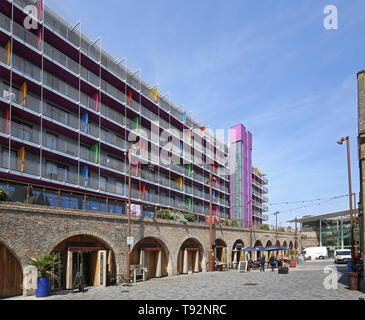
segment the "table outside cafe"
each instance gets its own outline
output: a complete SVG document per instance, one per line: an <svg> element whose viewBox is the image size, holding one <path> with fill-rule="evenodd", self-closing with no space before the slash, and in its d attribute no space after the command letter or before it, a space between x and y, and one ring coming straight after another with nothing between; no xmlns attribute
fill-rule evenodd
<svg viewBox="0 0 365 320"><path fill-rule="evenodd" d="M273 252L283 251L283 252L287 251L288 253L290 249L286 247L282 246L273 246L266 248L265 249L262 245L257 247L249 247L239 250L240 251L244 253L245 258L248 262L248 271L255 269L260 269L261 264L260 263L260 259L262 255L265 255L265 260L267 262ZM233 261L232 265L234 269L238 269L239 262L237 261ZM287 257L283 257L282 261L286 263L290 262L288 257ZM265 253L265 252L269 253L266 256Z"/></svg>

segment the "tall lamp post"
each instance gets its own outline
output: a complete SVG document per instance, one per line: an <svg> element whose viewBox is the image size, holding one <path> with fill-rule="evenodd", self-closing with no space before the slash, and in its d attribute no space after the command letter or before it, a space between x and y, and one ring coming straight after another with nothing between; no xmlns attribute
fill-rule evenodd
<svg viewBox="0 0 365 320"><path fill-rule="evenodd" d="M274 214L276 217L276 243L278 240L278 214L281 212L275 212Z"/></svg>
<svg viewBox="0 0 365 320"><path fill-rule="evenodd" d="M211 175L213 174L211 173L210 172L209 179L206 183L208 184L209 182L210 201L210 244L208 256L208 270L209 272L213 272L214 271L213 264L213 236L212 217L212 185L217 179Z"/></svg>
<svg viewBox="0 0 365 320"><path fill-rule="evenodd" d="M341 138L337 143L341 145L342 145L345 140L346 140L347 146L347 154L348 172L349 192L350 213L350 231L351 251L351 255L352 269L354 269L355 261L354 243L353 224L353 216L352 195L351 174L350 155L350 151L349 136L345 137L347 138Z"/></svg>
<svg viewBox="0 0 365 320"><path fill-rule="evenodd" d="M132 237L131 236L131 174L132 156L132 152L135 146L134 144L131 144L128 148L124 155L128 157L129 167L129 178L128 184L129 188L128 205L128 238ZM131 247L129 243L128 244L127 265L127 270L126 281L129 286L130 283L130 247Z"/></svg>

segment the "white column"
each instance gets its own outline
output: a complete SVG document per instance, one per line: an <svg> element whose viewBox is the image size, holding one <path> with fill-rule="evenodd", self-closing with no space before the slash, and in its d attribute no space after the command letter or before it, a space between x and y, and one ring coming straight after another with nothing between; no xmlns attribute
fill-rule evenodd
<svg viewBox="0 0 365 320"><path fill-rule="evenodd" d="M147 263L146 259L147 261L146 256L146 251L142 249L140 251L140 258L139 262L140 260L139 264L140 264L142 268L146 268L147 266L145 265L147 265L146 261Z"/></svg>
<svg viewBox="0 0 365 320"><path fill-rule="evenodd" d="M236 263L237 261L237 251L234 251L234 257L233 262Z"/></svg>
<svg viewBox="0 0 365 320"><path fill-rule="evenodd" d="M183 264L183 274L187 274L188 272L188 250L185 249L184 251Z"/></svg>
<svg viewBox="0 0 365 320"><path fill-rule="evenodd" d="M200 271L199 266L199 251L196 251L195 254L195 261L194 272L198 272Z"/></svg>
<svg viewBox="0 0 365 320"><path fill-rule="evenodd" d="M156 269L156 278L160 278L162 275L162 250L160 250L159 249L158 254Z"/></svg>
<svg viewBox="0 0 365 320"><path fill-rule="evenodd" d="M73 286L72 279L73 281L72 276L72 258L73 252L69 250L67 252L67 261L66 278L66 289L72 289L72 284Z"/></svg>

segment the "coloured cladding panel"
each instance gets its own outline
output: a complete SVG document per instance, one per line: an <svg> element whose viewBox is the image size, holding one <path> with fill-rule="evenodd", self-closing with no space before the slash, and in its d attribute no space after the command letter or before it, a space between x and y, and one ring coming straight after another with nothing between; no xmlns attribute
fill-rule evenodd
<svg viewBox="0 0 365 320"><path fill-rule="evenodd" d="M18 150L17 154L18 162L18 169L20 172L24 172L24 165L25 153L25 149L26 148L22 147Z"/></svg>

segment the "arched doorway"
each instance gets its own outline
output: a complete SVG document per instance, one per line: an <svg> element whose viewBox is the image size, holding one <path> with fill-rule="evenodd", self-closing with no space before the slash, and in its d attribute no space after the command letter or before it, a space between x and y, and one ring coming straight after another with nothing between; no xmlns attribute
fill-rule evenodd
<svg viewBox="0 0 365 320"><path fill-rule="evenodd" d="M192 238L188 238L190 239L185 240L181 246L179 250L177 264L177 270L178 274L187 274L190 272L202 272L202 257L204 256L204 252L203 248L201 244L198 240Z"/></svg>
<svg viewBox="0 0 365 320"><path fill-rule="evenodd" d="M147 279L155 278L159 278L168 275L167 271L168 257L168 251L166 247L163 242L156 238L151 237L147 237L140 240L134 247L131 253L131 270L132 270L138 267L147 268Z"/></svg>
<svg viewBox="0 0 365 320"><path fill-rule="evenodd" d="M51 289L55 291L62 289L72 289L78 276L81 276L85 286L106 286L111 284L116 277L116 266L114 253L110 246L104 241L93 236L87 235L75 235L64 240L53 249L52 253L58 257L60 263L56 267L54 271L56 278L51 281Z"/></svg>
<svg viewBox="0 0 365 320"><path fill-rule="evenodd" d="M242 253L242 249L244 249L244 242L240 239L238 240L236 240L233 246L232 250L231 261L234 266L237 266L239 262L243 261L245 260L245 256L243 251Z"/></svg>
<svg viewBox="0 0 365 320"><path fill-rule="evenodd" d="M294 246L292 241L290 241L289 245L289 249L292 250L293 250L293 246Z"/></svg>
<svg viewBox="0 0 365 320"><path fill-rule="evenodd" d="M264 253L261 251L254 251L253 254L254 254L254 258L251 259L255 260L259 260L258 259L262 256L260 255ZM255 243L254 248L261 247L263 246L261 241L259 240L258 239Z"/></svg>
<svg viewBox="0 0 365 320"><path fill-rule="evenodd" d="M266 251L264 252L265 256L265 260L268 261L273 253L273 251ZM266 244L265 248L269 248L272 247L272 243L269 239Z"/></svg>
<svg viewBox="0 0 365 320"><path fill-rule="evenodd" d="M276 253L276 257L280 256L284 255L283 254L282 250L277 250ZM275 244L276 247L280 247L281 245L280 246L280 242L278 239Z"/></svg>
<svg viewBox="0 0 365 320"><path fill-rule="evenodd" d="M283 242L283 247L288 248L288 245L286 241ZM288 250L284 250L284 257L287 257L288 255Z"/></svg>
<svg viewBox="0 0 365 320"><path fill-rule="evenodd" d="M214 258L219 260L221 263L228 264L228 249L226 244L224 240L220 239L216 239L214 243L215 244L214 251Z"/></svg>
<svg viewBox="0 0 365 320"><path fill-rule="evenodd" d="M22 269L20 264L16 258L7 247L0 242L0 299L2 298L11 297L15 296L22 295L22 284L23 278Z"/></svg>

